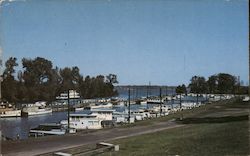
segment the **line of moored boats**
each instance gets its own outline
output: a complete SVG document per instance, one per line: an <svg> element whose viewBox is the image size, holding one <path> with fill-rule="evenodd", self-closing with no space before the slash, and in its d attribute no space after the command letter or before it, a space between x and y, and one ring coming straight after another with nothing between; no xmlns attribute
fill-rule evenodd
<svg viewBox="0 0 250 156"><path fill-rule="evenodd" d="M119 99L114 103L109 102L98 104L93 103L88 105L88 107L81 107L75 108L75 113L70 113L69 118L69 127L68 124L68 120L63 120L58 123L44 123L35 128L30 130L30 136L58 135L62 135L67 132L74 133L79 130L90 129L100 129L106 127L112 127L117 124L128 123L133 123L137 121L164 116L185 109L191 109L195 107L198 107L205 103L200 101L183 101L181 105L175 104L167 104L167 101L176 100L181 99L186 97L186 95L178 95L176 96L165 96L161 98L157 97L145 98L140 98L140 99L131 101L130 104L140 104L142 107L135 109L128 110L128 108L123 106L128 106L128 101ZM29 116L45 114L52 113L52 109L46 105L46 102L37 102L33 104L24 104L21 110L16 109L15 107L8 103L3 103L3 101L0 105L0 117L10 117ZM234 95L198 95L201 97L206 97L207 100L204 102L209 103L211 101L215 101L234 98ZM249 102L249 97L245 95L243 101ZM116 111L120 107L125 109L122 111ZM188 96L196 97L196 94L190 94ZM86 109L90 110L87 113L82 111ZM151 104L156 104L149 107L147 106ZM107 101L112 101L110 100L104 100Z"/></svg>

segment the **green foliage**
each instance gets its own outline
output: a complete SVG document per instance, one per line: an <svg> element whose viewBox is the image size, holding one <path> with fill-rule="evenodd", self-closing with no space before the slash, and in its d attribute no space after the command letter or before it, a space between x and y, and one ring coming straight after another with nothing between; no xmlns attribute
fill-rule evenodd
<svg viewBox="0 0 250 156"><path fill-rule="evenodd" d="M18 71L16 80L14 75L15 71L14 68L19 65L16 62L17 59L12 57L6 61L5 66L6 67L3 76L3 99L4 99L10 102L32 102L42 100L49 101L53 101L57 95L70 89L76 90L85 98L108 97L116 95L117 93L114 89L113 83L118 83L117 76L113 74L109 74L108 76L99 75L95 77L86 76L85 78L81 75L78 67L67 67L60 69L57 67L53 68L52 62L44 58L38 57L34 59L28 59L24 58L22 59L23 71Z"/></svg>
<svg viewBox="0 0 250 156"><path fill-rule="evenodd" d="M191 78L191 82L189 86L192 93L197 93L201 94L202 93L206 93L207 91L207 83L205 78L203 77L198 76L194 76Z"/></svg>
<svg viewBox="0 0 250 156"><path fill-rule="evenodd" d="M17 83L14 78L15 70L14 68L19 65L16 63L17 59L15 58L11 57L6 61L5 66L6 67L3 73L2 92L2 96L11 101L16 101L17 87Z"/></svg>
<svg viewBox="0 0 250 156"><path fill-rule="evenodd" d="M220 74L210 76L206 82L206 79L203 77L197 76L193 76L189 85L190 89L192 93L204 94L204 93L223 94L236 94L234 93L241 94L246 94L246 87L242 87L238 81L237 83L236 77L232 75L224 73L218 73Z"/></svg>
<svg viewBox="0 0 250 156"><path fill-rule="evenodd" d="M236 84L236 78L233 76L229 74L221 73L217 75L218 79L218 89L219 93L234 93Z"/></svg>
<svg viewBox="0 0 250 156"><path fill-rule="evenodd" d="M179 86L181 85L177 86L176 91L177 94L185 94L183 93L187 94L187 90L185 85L183 84L184 85Z"/></svg>
<svg viewBox="0 0 250 156"><path fill-rule="evenodd" d="M212 93L217 93L218 91L217 92L218 88L217 83L218 79L216 75L213 75L209 77L207 83L209 92Z"/></svg>

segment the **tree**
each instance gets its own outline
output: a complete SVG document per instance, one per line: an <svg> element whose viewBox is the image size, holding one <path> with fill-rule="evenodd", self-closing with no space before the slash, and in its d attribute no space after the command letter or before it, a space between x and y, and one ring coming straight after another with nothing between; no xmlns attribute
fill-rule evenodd
<svg viewBox="0 0 250 156"><path fill-rule="evenodd" d="M202 94L203 93L207 93L207 87L208 89L206 81L204 77L197 76L193 76L191 79L191 83L189 85L190 88L192 93Z"/></svg>
<svg viewBox="0 0 250 156"><path fill-rule="evenodd" d="M22 61L23 66L24 70L22 76L26 89L26 93L27 97L25 100L29 101L27 102L32 102L40 100L44 100L49 101L52 96L54 96L54 90L56 90L56 88L51 89L50 85L52 85L53 77L53 67L52 62L46 59L39 57L38 57L34 59L29 59L23 58Z"/></svg>
<svg viewBox="0 0 250 156"><path fill-rule="evenodd" d="M5 63L5 69L3 73L3 75L2 90L5 92L2 92L3 98L10 102L16 102L17 100L16 93L17 95L17 82L14 77L15 71L14 67L18 66L17 59L14 57L10 57Z"/></svg>
<svg viewBox="0 0 250 156"><path fill-rule="evenodd" d="M34 102L40 100L49 101L53 101L57 95L70 89L76 90L85 98L108 97L118 94L114 89L113 84L118 83L116 74L110 74L107 76L100 75L93 77L88 76L84 79L80 72L79 68L77 66L73 67L67 67L60 69L57 67L53 68L53 65L51 61L44 58L38 57L34 59L30 59L24 58L22 60L23 70L18 72L15 80L15 72L14 68L19 65L16 62L16 58L11 57L6 61L5 65L6 67L3 75L4 79L3 84L3 97L7 100L11 102Z"/></svg>
<svg viewBox="0 0 250 156"><path fill-rule="evenodd" d="M209 77L207 82L208 88L209 93L213 93L213 94L218 92L218 76L217 75L213 75Z"/></svg>
<svg viewBox="0 0 250 156"><path fill-rule="evenodd" d="M66 90L73 89L79 91L80 91L80 86L82 85L83 81L83 77L80 73L80 72L79 68L75 66L75 67L70 68L68 67L63 68L65 69L60 69L59 74L60 72L61 80L61 86L60 91L63 92L68 91Z"/></svg>
<svg viewBox="0 0 250 156"><path fill-rule="evenodd" d="M176 92L178 94L187 94L187 90L185 85L183 84L178 86L177 85Z"/></svg>
<svg viewBox="0 0 250 156"><path fill-rule="evenodd" d="M220 94L233 94L235 91L236 81L237 83L236 78L236 77L229 74L223 73L219 73L218 76L218 90Z"/></svg>

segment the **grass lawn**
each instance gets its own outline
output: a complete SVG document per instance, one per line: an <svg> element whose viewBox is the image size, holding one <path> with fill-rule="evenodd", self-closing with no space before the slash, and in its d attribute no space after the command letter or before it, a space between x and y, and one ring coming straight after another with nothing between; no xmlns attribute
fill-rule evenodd
<svg viewBox="0 0 250 156"><path fill-rule="evenodd" d="M237 116L232 112L230 117L225 117L219 118L215 117L207 118L201 118L195 112L196 116L189 113L186 114L186 120L188 120L188 117L192 117L191 122L187 122L184 127L176 128L167 130L160 132L138 136L124 139L116 140L111 143L120 145L120 152L111 152L103 153L102 155L162 155L196 155L202 156L206 155L210 156L215 155L221 156L222 155L250 155L249 148L250 150L249 141L249 123L248 113L246 113L249 108L249 104L235 101L234 102L230 101L231 102L213 104L205 108L201 108L201 114L207 114L211 113L222 112L227 109L241 109L244 111L241 113L237 112L237 114L242 116ZM193 123L192 122L195 116L196 118L201 121ZM202 109L207 109L204 113ZM212 122L209 123L210 118Z"/></svg>

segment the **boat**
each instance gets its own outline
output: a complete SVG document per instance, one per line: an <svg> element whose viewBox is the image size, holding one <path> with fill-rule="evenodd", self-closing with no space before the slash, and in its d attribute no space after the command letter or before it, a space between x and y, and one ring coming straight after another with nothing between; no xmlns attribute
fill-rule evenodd
<svg viewBox="0 0 250 156"><path fill-rule="evenodd" d="M12 106L13 105L7 102L1 102L0 107L0 116L1 118L8 117L20 117L21 115L21 110L16 109Z"/></svg>
<svg viewBox="0 0 250 156"><path fill-rule="evenodd" d="M70 119L70 128L73 128L78 130L81 129L99 129L103 128L103 122L106 121L112 121L112 116L113 110L107 109L92 109L90 113L89 114L79 113L70 114L69 121ZM60 123L67 126L68 124L67 120L62 120Z"/></svg>
<svg viewBox="0 0 250 156"><path fill-rule="evenodd" d="M69 98L72 99L80 99L80 94L74 90L69 90ZM61 93L60 95L55 98L58 100L67 100L68 98L68 93Z"/></svg>
<svg viewBox="0 0 250 156"><path fill-rule="evenodd" d="M107 108L112 108L113 106L113 104L112 103L108 103L106 104L102 104L96 105L96 104L92 106L90 106L91 111L93 109Z"/></svg>
<svg viewBox="0 0 250 156"><path fill-rule="evenodd" d="M147 98L147 103L150 104L159 104L164 102L163 99L155 98L149 98L148 100Z"/></svg>
<svg viewBox="0 0 250 156"><path fill-rule="evenodd" d="M249 96L245 96L247 97L244 97L243 102L249 102L250 101L250 97Z"/></svg>
<svg viewBox="0 0 250 156"><path fill-rule="evenodd" d="M84 107L77 107L79 108L75 108L75 112L79 111L83 111L84 109Z"/></svg>
<svg viewBox="0 0 250 156"><path fill-rule="evenodd" d="M129 119L129 115L128 112L113 112L113 121L117 122L115 123L121 123L119 124L126 123L134 123L135 121L135 116L131 114Z"/></svg>
<svg viewBox="0 0 250 156"><path fill-rule="evenodd" d="M141 97L143 98L138 99L134 102L136 102L136 104L140 104L143 105L147 104L147 98Z"/></svg>
<svg viewBox="0 0 250 156"><path fill-rule="evenodd" d="M61 125L62 124L52 123L44 123L46 124L41 124L37 127L36 128L30 129L29 134L29 136L33 136L35 137L49 135L64 135L66 132L66 128Z"/></svg>
<svg viewBox="0 0 250 156"><path fill-rule="evenodd" d="M47 107L46 106L46 102L42 101L41 102L37 102L34 104L26 104L23 108L21 114L23 116L30 116L39 115L52 113L52 109Z"/></svg>

